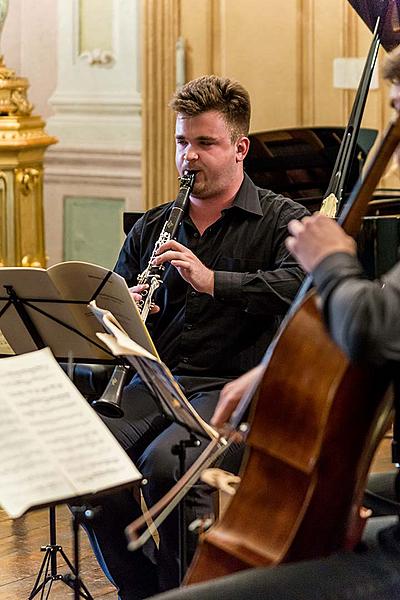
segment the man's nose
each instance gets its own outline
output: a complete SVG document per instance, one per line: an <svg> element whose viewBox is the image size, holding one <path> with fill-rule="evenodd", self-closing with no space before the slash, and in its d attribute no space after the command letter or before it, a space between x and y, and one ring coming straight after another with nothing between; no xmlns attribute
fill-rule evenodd
<svg viewBox="0 0 400 600"><path fill-rule="evenodd" d="M184 160L186 160L188 162L199 159L198 158L198 154L194 149L190 147L191 148L187 148L184 154Z"/></svg>

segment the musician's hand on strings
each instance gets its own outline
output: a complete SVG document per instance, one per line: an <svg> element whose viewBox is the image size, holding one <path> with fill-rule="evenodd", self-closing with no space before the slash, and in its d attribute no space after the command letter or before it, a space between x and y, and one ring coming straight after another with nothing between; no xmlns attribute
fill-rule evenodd
<svg viewBox="0 0 400 600"><path fill-rule="evenodd" d="M238 405L241 399L246 392L260 377L264 368L263 365L259 365L238 378L226 384L222 389L220 395L219 400L211 420L211 424L217 428L222 430L225 423L227 423Z"/></svg>
<svg viewBox="0 0 400 600"><path fill-rule="evenodd" d="M161 245L154 261L155 266L169 262L176 268L184 280L188 282L193 288L199 292L206 293L213 295L214 291L214 272L203 264L188 248L174 240L171 240Z"/></svg>
<svg viewBox="0 0 400 600"><path fill-rule="evenodd" d="M142 299L141 291L142 292L150 287L148 284L139 284L129 288L129 290L134 300L138 306ZM156 313L160 311L160 307L156 305L153 305L150 310L150 314L152 314Z"/></svg>
<svg viewBox="0 0 400 600"><path fill-rule="evenodd" d="M290 221L288 225L288 230L291 235L286 239L286 247L297 259L307 272L313 271L322 260L328 256L337 252L343 252L354 255L356 254L356 243L334 220L319 213L316 213L309 217L305 217L302 221L294 220Z"/></svg>

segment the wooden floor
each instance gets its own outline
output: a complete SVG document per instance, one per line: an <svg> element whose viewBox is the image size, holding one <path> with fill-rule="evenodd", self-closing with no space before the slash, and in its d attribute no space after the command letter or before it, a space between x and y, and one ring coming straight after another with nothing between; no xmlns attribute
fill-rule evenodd
<svg viewBox="0 0 400 600"><path fill-rule="evenodd" d="M4 511L0 511L0 600L27 600L34 586L36 577L43 559L44 554L39 548L49 542L49 513L47 509L32 512L14 521L8 518ZM117 600L117 594L115 590L104 576L93 555L84 531L80 535L80 547L81 551L80 572L83 581L93 598L100 600ZM57 532L56 537L57 544L61 545L67 557L73 562L72 536L70 514L67 508L63 506L56 509ZM54 581L49 596L45 593L43 597L53 600L66 600L74 597L74 592L62 581ZM58 574L65 574L70 571L62 559L58 559ZM41 593L35 596L36 600L41 600Z"/></svg>
<svg viewBox="0 0 400 600"><path fill-rule="evenodd" d="M0 510L0 600L27 600L33 588L43 557L40 547L49 542L49 525L48 510L40 510L30 513L19 519L10 520L4 512ZM82 579L94 599L101 600L117 600L117 595L114 589L104 577L93 556L85 535L83 531L80 536L80 545L81 551L80 570ZM73 562L72 535L70 514L65 507L58 507L56 511L57 519L57 543L61 545L68 558ZM384 471L393 468L390 459L390 439L386 438L382 443L373 464L372 471ZM75 596L73 592L63 581L54 581L49 595L42 596L51 600L66 600ZM69 571L61 558L58 567L58 573L64 574ZM42 598L40 593L35 596L38 600Z"/></svg>

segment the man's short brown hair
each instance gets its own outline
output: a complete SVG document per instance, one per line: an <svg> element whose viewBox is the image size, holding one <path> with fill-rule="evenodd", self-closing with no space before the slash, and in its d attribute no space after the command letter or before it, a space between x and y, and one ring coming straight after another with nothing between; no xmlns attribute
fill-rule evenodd
<svg viewBox="0 0 400 600"><path fill-rule="evenodd" d="M189 82L177 90L171 99L170 106L176 113L189 117L195 116L208 111L214 110L222 114L231 132L232 141L236 140L239 136L248 134L250 123L251 108L249 94L241 84L228 78L211 75L200 77Z"/></svg>

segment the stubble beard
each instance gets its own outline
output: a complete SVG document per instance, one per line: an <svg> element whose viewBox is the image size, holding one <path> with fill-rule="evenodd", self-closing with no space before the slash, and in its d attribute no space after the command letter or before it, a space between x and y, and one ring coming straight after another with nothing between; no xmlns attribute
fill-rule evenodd
<svg viewBox="0 0 400 600"><path fill-rule="evenodd" d="M218 194L220 190L218 186L209 185L206 181L197 184L195 183L192 194L193 197L203 200L206 200L210 198L214 198Z"/></svg>

